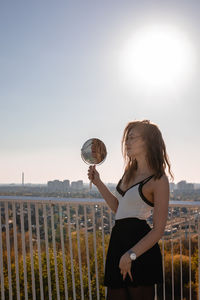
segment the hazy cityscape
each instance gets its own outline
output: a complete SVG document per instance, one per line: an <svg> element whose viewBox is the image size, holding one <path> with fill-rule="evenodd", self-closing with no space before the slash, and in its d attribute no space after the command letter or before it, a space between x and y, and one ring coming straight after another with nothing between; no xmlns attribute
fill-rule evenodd
<svg viewBox="0 0 200 300"><path fill-rule="evenodd" d="M11 195L22 196L38 196L43 197L48 196L60 197L85 198L89 197L96 198L102 198L97 188L93 184L91 190L88 183L83 182L83 180L71 181L69 179L59 180L57 179L49 181L45 184L37 184L25 183L24 177L24 173L22 173L22 180L21 184L0 184L0 195L3 196L3 195L7 196ZM190 183L185 180L181 180L180 182L176 183L170 182L170 200L190 200L195 201L200 200L200 183ZM107 187L113 192L115 191L116 183L106 183Z"/></svg>

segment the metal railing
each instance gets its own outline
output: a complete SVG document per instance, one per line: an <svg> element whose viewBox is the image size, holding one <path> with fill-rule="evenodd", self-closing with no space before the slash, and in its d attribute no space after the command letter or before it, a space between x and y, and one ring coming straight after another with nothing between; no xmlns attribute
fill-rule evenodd
<svg viewBox="0 0 200 300"><path fill-rule="evenodd" d="M106 289L103 285L103 278L106 254L109 238L114 222L114 216L102 199L53 198L0 196L0 295L2 300L21 299L59 299L80 300L106 299ZM200 202L196 201L192 202L170 201L168 220L164 236L159 242L162 253L164 270L163 275L164 283L162 287L155 285L156 299L176 299L200 299ZM152 226L152 217L148 221Z"/></svg>

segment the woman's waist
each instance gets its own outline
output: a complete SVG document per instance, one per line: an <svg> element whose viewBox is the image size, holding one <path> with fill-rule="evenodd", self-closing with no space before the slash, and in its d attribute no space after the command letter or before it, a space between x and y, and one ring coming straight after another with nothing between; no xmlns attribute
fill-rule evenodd
<svg viewBox="0 0 200 300"><path fill-rule="evenodd" d="M130 211L124 210L120 209L122 210L117 210L115 217L116 220L123 219L133 219L146 220L151 216L151 212L150 210L146 211L148 210L136 210Z"/></svg>
<svg viewBox="0 0 200 300"><path fill-rule="evenodd" d="M125 218L121 218L115 219L115 226L130 226L128 225L133 226L145 225L147 224L147 220L146 219L142 219L137 217L127 217Z"/></svg>
<svg viewBox="0 0 200 300"><path fill-rule="evenodd" d="M126 240L127 238L136 239L136 240L141 238L151 230L151 228L149 224L148 225L147 220L141 219L134 217L130 218L126 218L120 219L115 220L115 223L112 229L112 235L116 236L121 241L125 239Z"/></svg>

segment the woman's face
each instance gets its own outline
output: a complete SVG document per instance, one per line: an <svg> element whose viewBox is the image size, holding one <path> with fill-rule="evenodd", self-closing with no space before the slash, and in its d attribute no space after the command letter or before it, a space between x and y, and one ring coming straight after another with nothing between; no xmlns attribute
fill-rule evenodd
<svg viewBox="0 0 200 300"><path fill-rule="evenodd" d="M145 143L143 139L139 130L135 129L131 129L128 134L127 137L126 141L125 143L128 157L136 158L138 155L145 154Z"/></svg>

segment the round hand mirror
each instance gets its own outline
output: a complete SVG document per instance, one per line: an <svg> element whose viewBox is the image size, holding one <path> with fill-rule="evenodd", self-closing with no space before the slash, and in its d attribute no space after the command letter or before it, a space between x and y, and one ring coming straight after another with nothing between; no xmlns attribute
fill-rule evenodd
<svg viewBox="0 0 200 300"><path fill-rule="evenodd" d="M84 162L90 165L92 164L95 165L99 165L105 160L107 153L107 151L105 145L102 141L97 138L91 138L84 143L81 149L81 156ZM91 188L91 184L90 182L90 186Z"/></svg>
<svg viewBox="0 0 200 300"><path fill-rule="evenodd" d="M105 160L107 153L105 145L102 141L96 138L91 138L85 142L81 150L81 156L84 162L90 165L91 164L99 165L100 164Z"/></svg>

